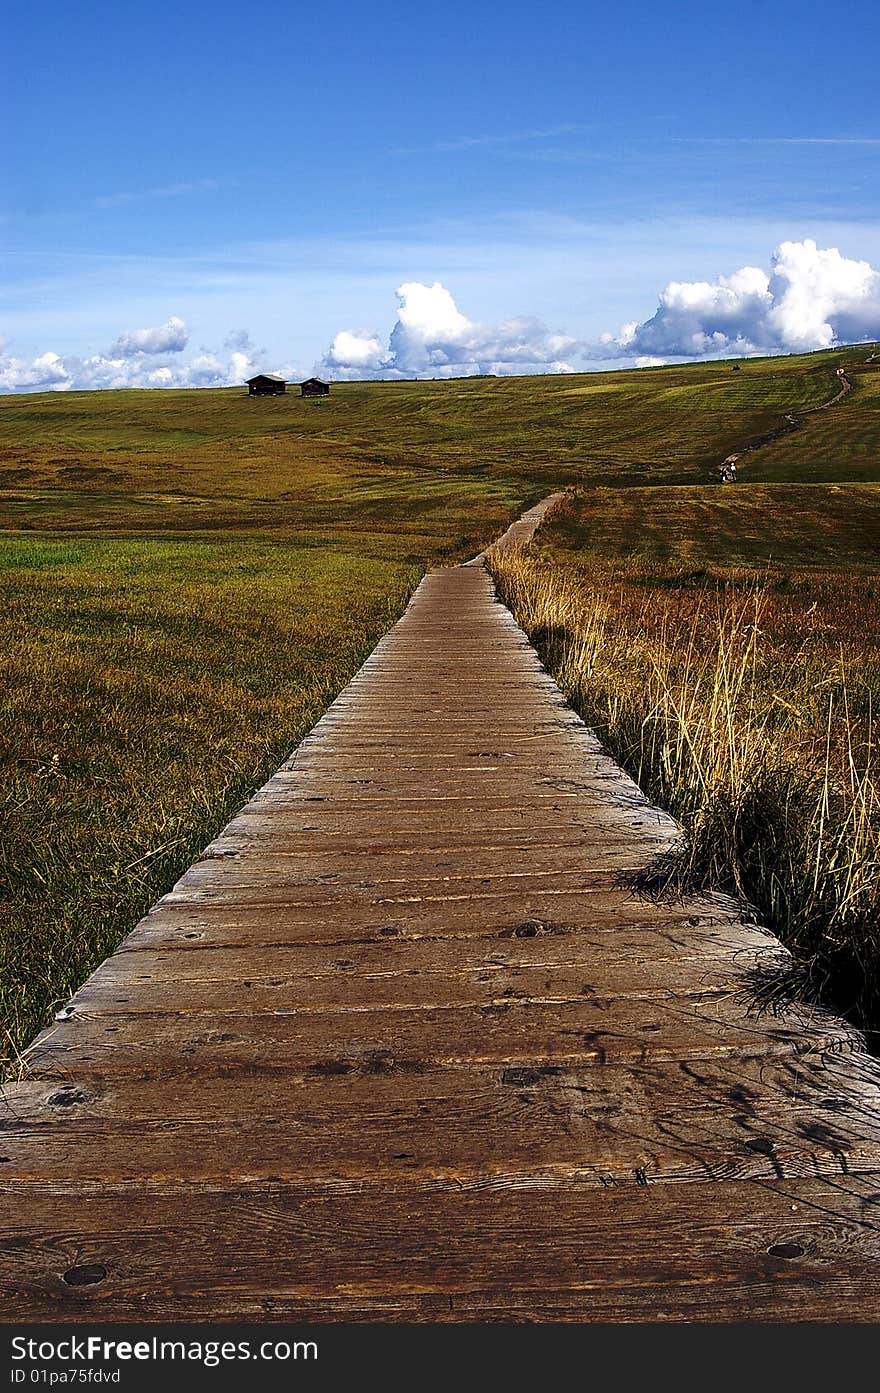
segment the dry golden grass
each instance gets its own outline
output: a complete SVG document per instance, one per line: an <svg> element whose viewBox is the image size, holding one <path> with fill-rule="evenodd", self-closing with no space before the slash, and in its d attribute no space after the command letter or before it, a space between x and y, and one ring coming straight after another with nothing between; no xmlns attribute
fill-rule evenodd
<svg viewBox="0 0 880 1393"><path fill-rule="evenodd" d="M499 592L535 643L569 699L653 800L671 811L683 824L682 852L658 872L659 883L713 885L734 890L760 913L794 952L796 972L775 986L834 1004L870 1028L880 1025L880 773L875 726L880 690L880 639L874 617L880 591L878 579L823 572L724 571L688 573L651 569L643 562L521 552L489 554Z"/></svg>

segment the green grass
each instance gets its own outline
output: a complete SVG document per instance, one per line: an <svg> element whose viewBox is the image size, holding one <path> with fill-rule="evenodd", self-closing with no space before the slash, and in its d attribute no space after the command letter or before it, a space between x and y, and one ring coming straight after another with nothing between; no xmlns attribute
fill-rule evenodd
<svg viewBox="0 0 880 1393"><path fill-rule="evenodd" d="M880 480L880 361L853 373L854 390L839 407L804 418L798 429L766 448L751 454L741 467L742 477L750 482L875 482Z"/></svg>

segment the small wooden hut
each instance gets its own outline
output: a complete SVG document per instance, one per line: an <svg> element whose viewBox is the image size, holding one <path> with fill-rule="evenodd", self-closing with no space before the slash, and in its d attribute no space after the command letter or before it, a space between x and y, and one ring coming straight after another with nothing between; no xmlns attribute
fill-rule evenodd
<svg viewBox="0 0 880 1393"><path fill-rule="evenodd" d="M286 392L286 381L282 376L272 373L259 373L247 381L249 395L280 395Z"/></svg>
<svg viewBox="0 0 880 1393"><path fill-rule="evenodd" d="M300 384L301 397L327 397L330 393L330 385L317 377L313 377L306 380Z"/></svg>

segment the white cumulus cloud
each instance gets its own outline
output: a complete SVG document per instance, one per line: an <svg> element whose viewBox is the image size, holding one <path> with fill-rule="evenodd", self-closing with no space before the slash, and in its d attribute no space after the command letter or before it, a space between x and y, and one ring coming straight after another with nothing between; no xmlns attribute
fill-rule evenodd
<svg viewBox="0 0 880 1393"><path fill-rule="evenodd" d="M524 316L489 325L471 321L459 310L450 291L438 281L430 285L408 281L399 287L397 318L386 344L377 332L341 330L317 366L319 371L348 380L375 377L405 378L572 371L568 357L579 348L576 340L568 335L552 332L538 319Z"/></svg>
<svg viewBox="0 0 880 1393"><path fill-rule="evenodd" d="M172 352L177 353L185 349L189 340L189 331L184 321L180 317L172 316L163 325L150 328L136 329L123 334L118 338L109 351L111 357L127 358L142 354L154 355Z"/></svg>
<svg viewBox="0 0 880 1393"><path fill-rule="evenodd" d="M836 248L821 248L810 239L784 242L774 251L769 269L747 266L711 282L670 282L660 294L658 310L647 322L626 324L617 335L604 334L598 351L608 357L656 361L658 357L697 358L806 351L827 348L835 344L880 338L880 273L864 261L847 258Z"/></svg>
<svg viewBox="0 0 880 1393"><path fill-rule="evenodd" d="M376 371L385 366L387 354L378 337L367 332L356 332L344 330L337 333L322 362L324 369L342 374L349 370L369 370Z"/></svg>

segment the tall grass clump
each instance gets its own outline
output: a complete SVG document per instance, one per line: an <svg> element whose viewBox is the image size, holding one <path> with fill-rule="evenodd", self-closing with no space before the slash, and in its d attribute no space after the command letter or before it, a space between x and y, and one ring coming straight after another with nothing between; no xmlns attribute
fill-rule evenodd
<svg viewBox="0 0 880 1393"><path fill-rule="evenodd" d="M796 969L779 987L844 1011L868 1029L880 1027L880 781L874 713L879 687L872 589L840 577L799 577L736 572L653 575L641 562L581 565L522 551L490 552L490 567L500 595L532 639L567 697L653 801L670 811L683 825L682 847L663 871L673 884L730 889L752 906L792 950Z"/></svg>

